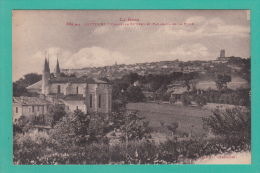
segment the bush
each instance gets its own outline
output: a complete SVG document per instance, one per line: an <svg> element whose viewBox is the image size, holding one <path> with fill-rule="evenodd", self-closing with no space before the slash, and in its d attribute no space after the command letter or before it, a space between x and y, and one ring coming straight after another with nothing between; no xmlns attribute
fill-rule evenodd
<svg viewBox="0 0 260 173"><path fill-rule="evenodd" d="M196 104L199 105L197 106L201 108L203 106L207 104L207 102L206 98L201 95L197 95L195 98Z"/></svg>
<svg viewBox="0 0 260 173"><path fill-rule="evenodd" d="M66 115L65 108L65 106L64 105L60 105L56 104L58 105L52 106L49 108L49 113L51 116L51 126L54 127L59 120Z"/></svg>
<svg viewBox="0 0 260 173"><path fill-rule="evenodd" d="M217 109L213 111L213 115L208 118L203 118L204 124L210 128L215 135L225 136L230 137L244 138L251 141L251 111L238 107L236 107L232 109L227 109L223 112L222 112L218 109Z"/></svg>
<svg viewBox="0 0 260 173"><path fill-rule="evenodd" d="M216 138L210 140L201 138L188 140L179 141L168 139L165 143L156 144L147 140L143 140L136 142L128 142L127 151L125 145L119 144L111 146L104 144L93 144L82 146L57 146L48 140L44 143L42 139L49 139L44 137L36 140L32 138L27 138L27 135L24 139L19 141L15 140L14 142L20 145L15 144L16 150L14 150L14 164L164 164L189 163L201 157L217 154L232 152L251 151L251 143L244 139L232 137ZM39 143L34 141L42 141Z"/></svg>
<svg viewBox="0 0 260 173"><path fill-rule="evenodd" d="M187 106L191 104L191 100L188 93L183 93L182 97L181 98L181 99L183 106Z"/></svg>

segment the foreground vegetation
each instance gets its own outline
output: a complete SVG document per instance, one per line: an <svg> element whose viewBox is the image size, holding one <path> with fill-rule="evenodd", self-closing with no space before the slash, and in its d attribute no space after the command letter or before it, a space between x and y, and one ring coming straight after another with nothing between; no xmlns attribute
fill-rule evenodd
<svg viewBox="0 0 260 173"><path fill-rule="evenodd" d="M189 164L201 157L217 154L221 154L234 152L251 151L251 114L250 110L240 108L236 107L225 111L215 110L212 115L203 119L205 131L214 134L210 137L206 136L191 136L185 139L181 138L176 132L180 123L176 122L171 124L165 125L172 133L165 142L155 143L151 138L149 124L144 117L139 117L136 112L132 111L129 112L125 111L114 113L110 115L85 115L79 110L75 111L73 115L66 115L58 120L56 116L52 122L53 128L48 131L22 131L26 128L14 125L14 141L13 145L14 153L13 158L14 164ZM107 134L114 131L120 133L120 141L112 144Z"/></svg>
<svg viewBox="0 0 260 173"><path fill-rule="evenodd" d="M48 139L44 138L45 134L42 132L36 135L43 136L34 141L30 140L24 141L22 145L18 140L14 145L14 164L179 164L189 164L201 157L217 154L246 151L250 151L251 149L250 141L244 139L230 138L217 138L209 140L193 139L186 141L176 141L170 139L164 143L157 145L154 143L147 140L136 142L132 142L127 145L127 151L125 144L119 144L111 146L104 144L93 144L81 147L77 146L61 146L52 142Z"/></svg>

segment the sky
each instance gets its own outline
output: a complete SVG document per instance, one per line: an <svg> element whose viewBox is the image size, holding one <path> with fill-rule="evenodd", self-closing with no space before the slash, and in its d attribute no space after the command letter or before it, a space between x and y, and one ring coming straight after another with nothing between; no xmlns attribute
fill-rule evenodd
<svg viewBox="0 0 260 173"><path fill-rule="evenodd" d="M109 66L115 64L129 64L180 59L181 61L198 60L214 60L220 55L220 50L224 49L227 56L237 56L243 58L248 58L251 56L250 47L250 13L246 10L13 10L12 25L12 42L13 64L13 81L17 80L27 73L42 73L44 58L49 56L51 73L53 71L58 57L61 68L73 68L96 67Z"/></svg>

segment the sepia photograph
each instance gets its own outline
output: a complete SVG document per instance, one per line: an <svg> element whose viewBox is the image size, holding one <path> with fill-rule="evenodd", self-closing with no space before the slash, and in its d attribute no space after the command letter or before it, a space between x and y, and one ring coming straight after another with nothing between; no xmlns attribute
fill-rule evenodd
<svg viewBox="0 0 260 173"><path fill-rule="evenodd" d="M12 10L12 85L13 165L87 165L188 164L251 164L251 29L250 10Z"/></svg>

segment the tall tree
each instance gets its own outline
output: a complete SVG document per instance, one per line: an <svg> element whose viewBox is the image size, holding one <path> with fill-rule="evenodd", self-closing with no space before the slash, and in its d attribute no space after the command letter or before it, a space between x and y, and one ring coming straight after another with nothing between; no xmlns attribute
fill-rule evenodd
<svg viewBox="0 0 260 173"><path fill-rule="evenodd" d="M227 83L230 82L231 82L231 76L230 75L222 74L218 74L216 79L215 82L218 89L219 90L220 90L224 87L227 88Z"/></svg>
<svg viewBox="0 0 260 173"><path fill-rule="evenodd" d="M144 96L142 92L140 87L131 85L131 87L130 85L127 89L127 97L128 101L133 102L141 102L144 98Z"/></svg>

